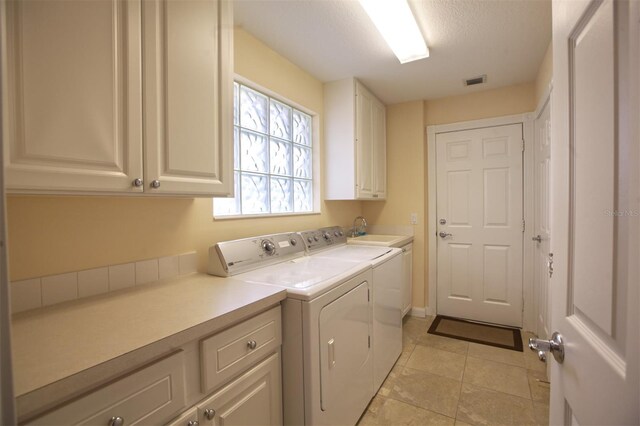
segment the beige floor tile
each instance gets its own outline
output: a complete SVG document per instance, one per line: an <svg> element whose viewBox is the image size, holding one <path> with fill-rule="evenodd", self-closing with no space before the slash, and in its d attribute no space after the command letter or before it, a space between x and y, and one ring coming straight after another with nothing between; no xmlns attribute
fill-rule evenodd
<svg viewBox="0 0 640 426"><path fill-rule="evenodd" d="M425 334L418 337L415 343L425 346L433 347L442 350L456 353L466 355L468 351L469 343L465 341L449 338L437 335L429 334Z"/></svg>
<svg viewBox="0 0 640 426"><path fill-rule="evenodd" d="M431 347L416 345L416 346L406 364L407 367L428 372L460 381L462 380L463 373L465 366L466 356L445 351Z"/></svg>
<svg viewBox="0 0 640 426"><path fill-rule="evenodd" d="M405 365L407 361L411 355L416 345L415 343L411 342L406 342L403 346L402 352L400 356L396 362L396 365Z"/></svg>
<svg viewBox="0 0 640 426"><path fill-rule="evenodd" d="M382 397L376 397L360 420L358 424L363 426L374 425L409 425L413 426L430 425L443 425L454 426L454 419L396 400Z"/></svg>
<svg viewBox="0 0 640 426"><path fill-rule="evenodd" d="M380 388L377 393L377 395L384 396L388 396L391 391L393 383L404 367L402 365L396 364L392 369L382 384Z"/></svg>
<svg viewBox="0 0 640 426"><path fill-rule="evenodd" d="M511 350L475 343L469 343L468 356L500 362L524 368L525 366L525 361L523 352L519 352Z"/></svg>
<svg viewBox="0 0 640 426"><path fill-rule="evenodd" d="M534 402L534 416L536 421L538 425L545 426L549 425L549 403Z"/></svg>
<svg viewBox="0 0 640 426"><path fill-rule="evenodd" d="M531 370L527 370L528 374L528 378L531 394L532 400L548 404L550 396L550 385L547 381L545 373Z"/></svg>
<svg viewBox="0 0 640 426"><path fill-rule="evenodd" d="M488 390L465 383L463 383L456 419L470 424L479 425L531 425L536 424L534 415L533 404L531 400Z"/></svg>
<svg viewBox="0 0 640 426"><path fill-rule="evenodd" d="M531 397L527 375L527 371L523 368L513 366L502 363L470 357L468 356L464 373L464 382L490 389L530 399Z"/></svg>
<svg viewBox="0 0 640 426"><path fill-rule="evenodd" d="M525 365L527 369L539 372L546 372L546 363L539 360L537 353L526 348L524 356L525 360ZM551 357L552 355L547 354Z"/></svg>
<svg viewBox="0 0 640 426"><path fill-rule="evenodd" d="M458 401L461 383L455 380L432 374L426 372L405 367L394 379L391 384L391 390L388 397L395 399L451 417L455 417Z"/></svg>
<svg viewBox="0 0 640 426"><path fill-rule="evenodd" d="M468 423L456 419L455 422L455 426L473 426Z"/></svg>
<svg viewBox="0 0 640 426"><path fill-rule="evenodd" d="M424 318L420 318L407 316L403 321L403 342L408 342L415 343L418 337L426 333L430 326L433 319L432 317Z"/></svg>

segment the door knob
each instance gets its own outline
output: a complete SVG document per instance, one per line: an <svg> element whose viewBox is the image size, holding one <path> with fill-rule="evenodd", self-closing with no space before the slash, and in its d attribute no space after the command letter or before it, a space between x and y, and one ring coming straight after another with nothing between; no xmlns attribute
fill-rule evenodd
<svg viewBox="0 0 640 426"><path fill-rule="evenodd" d="M536 235L538 236L532 237L532 240L538 242L536 243L540 243L542 242L542 238L541 235Z"/></svg>
<svg viewBox="0 0 640 426"><path fill-rule="evenodd" d="M438 235L442 238L444 238L442 239L446 238L450 236L453 236L453 234L444 232L445 231L441 231Z"/></svg>
<svg viewBox="0 0 640 426"><path fill-rule="evenodd" d="M546 353L551 352L558 363L563 363L565 354L564 347L564 341L562 336L558 332L554 332L552 336L551 340L538 339L534 338L529 338L529 348L534 351L538 351L538 356L541 361L546 362Z"/></svg>

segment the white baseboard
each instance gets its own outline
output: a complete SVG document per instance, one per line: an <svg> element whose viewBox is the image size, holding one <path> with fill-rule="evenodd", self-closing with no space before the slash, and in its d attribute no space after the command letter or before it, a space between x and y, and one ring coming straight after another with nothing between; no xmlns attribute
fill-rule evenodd
<svg viewBox="0 0 640 426"><path fill-rule="evenodd" d="M436 315L436 311L435 307L429 306L427 306L426 309L426 315L429 316L434 316Z"/></svg>
<svg viewBox="0 0 640 426"><path fill-rule="evenodd" d="M426 308L422 308L412 307L410 313L410 315L415 317L424 318L426 317Z"/></svg>

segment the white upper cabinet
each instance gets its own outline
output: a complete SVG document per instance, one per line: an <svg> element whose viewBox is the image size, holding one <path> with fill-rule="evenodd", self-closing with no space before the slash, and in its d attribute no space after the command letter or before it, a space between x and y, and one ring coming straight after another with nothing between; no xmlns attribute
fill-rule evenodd
<svg viewBox="0 0 640 426"><path fill-rule="evenodd" d="M386 198L386 111L384 106L364 85L352 78L326 83L324 87L325 103L325 139L326 149L325 172L325 199L333 200L377 200Z"/></svg>
<svg viewBox="0 0 640 426"><path fill-rule="evenodd" d="M120 194L130 193L192 195L223 195L232 191L232 140L231 136L232 86L232 32L230 3L217 0L198 1L78 0L15 0L1 3L2 26L3 116L5 178L8 191L16 193ZM153 181L161 183L154 189Z"/></svg>
<svg viewBox="0 0 640 426"><path fill-rule="evenodd" d="M143 0L144 91L145 173L146 189L161 193L220 194L230 194L233 189L233 89L232 2L216 0Z"/></svg>

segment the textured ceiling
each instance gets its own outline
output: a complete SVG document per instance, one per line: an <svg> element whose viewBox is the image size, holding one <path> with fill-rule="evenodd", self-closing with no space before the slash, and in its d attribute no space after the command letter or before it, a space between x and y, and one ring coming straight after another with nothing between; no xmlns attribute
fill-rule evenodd
<svg viewBox="0 0 640 426"><path fill-rule="evenodd" d="M386 44L356 0L234 0L235 23L323 82L354 76L359 78L386 104L423 99L431 99L533 81L551 38L551 0L409 0L431 51L429 58L401 65ZM474 87L463 87L462 80L487 73L488 79L486 84Z"/></svg>

